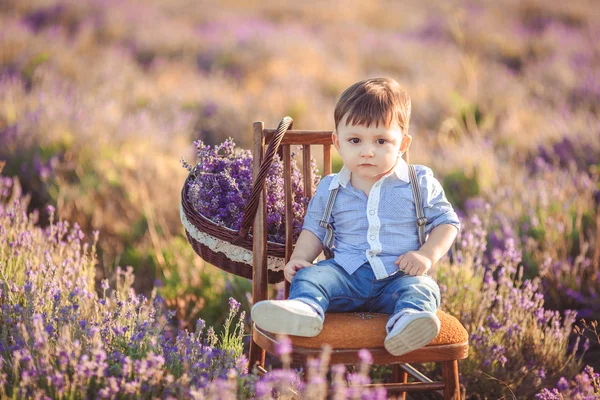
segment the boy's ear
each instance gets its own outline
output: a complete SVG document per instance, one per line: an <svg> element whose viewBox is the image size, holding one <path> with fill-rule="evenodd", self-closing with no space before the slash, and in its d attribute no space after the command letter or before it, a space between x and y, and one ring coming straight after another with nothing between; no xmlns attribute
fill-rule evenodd
<svg viewBox="0 0 600 400"><path fill-rule="evenodd" d="M405 153L408 149L412 141L412 136L408 135L404 135L402 139L400 147L400 151L401 153Z"/></svg>
<svg viewBox="0 0 600 400"><path fill-rule="evenodd" d="M336 131L334 130L332 133L332 140L333 144L337 151L338 149L339 151L339 138Z"/></svg>

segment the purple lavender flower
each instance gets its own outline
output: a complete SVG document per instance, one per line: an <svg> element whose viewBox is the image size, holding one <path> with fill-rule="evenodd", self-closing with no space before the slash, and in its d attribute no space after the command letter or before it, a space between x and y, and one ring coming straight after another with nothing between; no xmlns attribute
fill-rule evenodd
<svg viewBox="0 0 600 400"><path fill-rule="evenodd" d="M286 336L281 336L280 338L279 336L276 346L276 351L279 356L290 354L292 351L292 344L290 339Z"/></svg>
<svg viewBox="0 0 600 400"><path fill-rule="evenodd" d="M569 386L568 381L564 378L566 377L561 377L558 382L557 385L557 389L560 391L565 391L567 390Z"/></svg>
<svg viewBox="0 0 600 400"><path fill-rule="evenodd" d="M369 364L369 365L373 363L373 357L369 351L370 350L364 349L360 349L358 355L361 363L365 364Z"/></svg>
<svg viewBox="0 0 600 400"><path fill-rule="evenodd" d="M238 314L237 313L240 307L240 303L235 299L232 297L229 298L229 303L230 313L234 314Z"/></svg>

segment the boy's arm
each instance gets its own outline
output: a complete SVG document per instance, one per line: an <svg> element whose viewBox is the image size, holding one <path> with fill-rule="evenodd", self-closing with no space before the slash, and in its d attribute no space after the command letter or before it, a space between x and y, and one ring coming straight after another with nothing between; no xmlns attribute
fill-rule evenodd
<svg viewBox="0 0 600 400"><path fill-rule="evenodd" d="M303 268L312 266L313 262L322 250L322 240L326 234L326 230L320 224L329 194L329 186L333 175L328 175L321 180L316 190L315 195L311 198L304 219L303 228L297 240L293 251L289 261L284 268L284 275L287 281L291 282L297 271Z"/></svg>
<svg viewBox="0 0 600 400"><path fill-rule="evenodd" d="M326 204L330 194L329 187L334 175L329 175L321 179L315 193L308 205L306 213L304 217L303 226L290 259L303 260L312 263L322 251L322 242L326 235L326 229L320 225L320 220L322 219Z"/></svg>
<svg viewBox="0 0 600 400"><path fill-rule="evenodd" d="M307 229L303 229L300 234L296 242L295 247L291 256L289 260L303 260L312 263L322 251L322 245L320 240L317 236Z"/></svg>
<svg viewBox="0 0 600 400"><path fill-rule="evenodd" d="M433 266L447 253L458 234L458 230L455 225L443 224L434 228L431 232L427 240L419 250L423 254L431 260L431 266Z"/></svg>
<svg viewBox="0 0 600 400"><path fill-rule="evenodd" d="M290 259L284 268L284 273L285 279L291 283L295 275L300 269L313 266L312 263L320 253L322 249L321 246L321 242L319 238L309 230L303 229L296 242L295 247Z"/></svg>
<svg viewBox="0 0 600 400"><path fill-rule="evenodd" d="M447 224L441 224L433 228L425 244L417 251L411 251L399 256L395 263L398 265L399 269L412 276L421 276L430 270L449 249L458 234L458 229L455 225Z"/></svg>
<svg viewBox="0 0 600 400"><path fill-rule="evenodd" d="M395 262L401 270L410 275L417 276L423 275L438 262L449 249L456 238L460 227L460 221L452 206L447 199L442 186L438 180L433 176L433 172L428 167L419 167L419 184L423 201L423 211L428 221L424 232L429 234L428 239L419 250L407 252L399 257Z"/></svg>

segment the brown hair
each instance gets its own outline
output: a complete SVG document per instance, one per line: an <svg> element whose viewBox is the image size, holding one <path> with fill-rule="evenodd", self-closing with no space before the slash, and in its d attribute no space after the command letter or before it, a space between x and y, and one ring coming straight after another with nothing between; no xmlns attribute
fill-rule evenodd
<svg viewBox="0 0 600 400"><path fill-rule="evenodd" d="M344 115L348 114L347 125L365 125L369 127L373 122L377 128L380 122L388 129L395 121L402 130L403 135L408 134L411 111L411 101L407 92L402 88L398 82L390 78L372 78L355 83L343 92L335 108L334 117L336 130Z"/></svg>

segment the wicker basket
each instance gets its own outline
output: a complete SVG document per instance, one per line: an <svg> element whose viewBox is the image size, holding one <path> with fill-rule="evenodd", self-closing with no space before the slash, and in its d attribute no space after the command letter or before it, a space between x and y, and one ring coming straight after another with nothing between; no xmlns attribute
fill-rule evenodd
<svg viewBox="0 0 600 400"><path fill-rule="evenodd" d="M290 117L284 117L279 125L277 133L270 142L260 167L258 175L253 185L251 195L244 211L244 218L239 231L220 226L196 211L189 202L187 193L190 179L196 179L194 168L186 179L182 188L180 214L181 220L186 230L186 236L196 253L207 262L223 270L245 278L252 279L252 253L253 247L252 236L248 234L250 228L253 224L258 207L259 197L264 188L267 174L282 139L286 131L291 128L293 122ZM283 270L286 245L267 241L268 267L268 283L275 283L280 282L284 279Z"/></svg>

